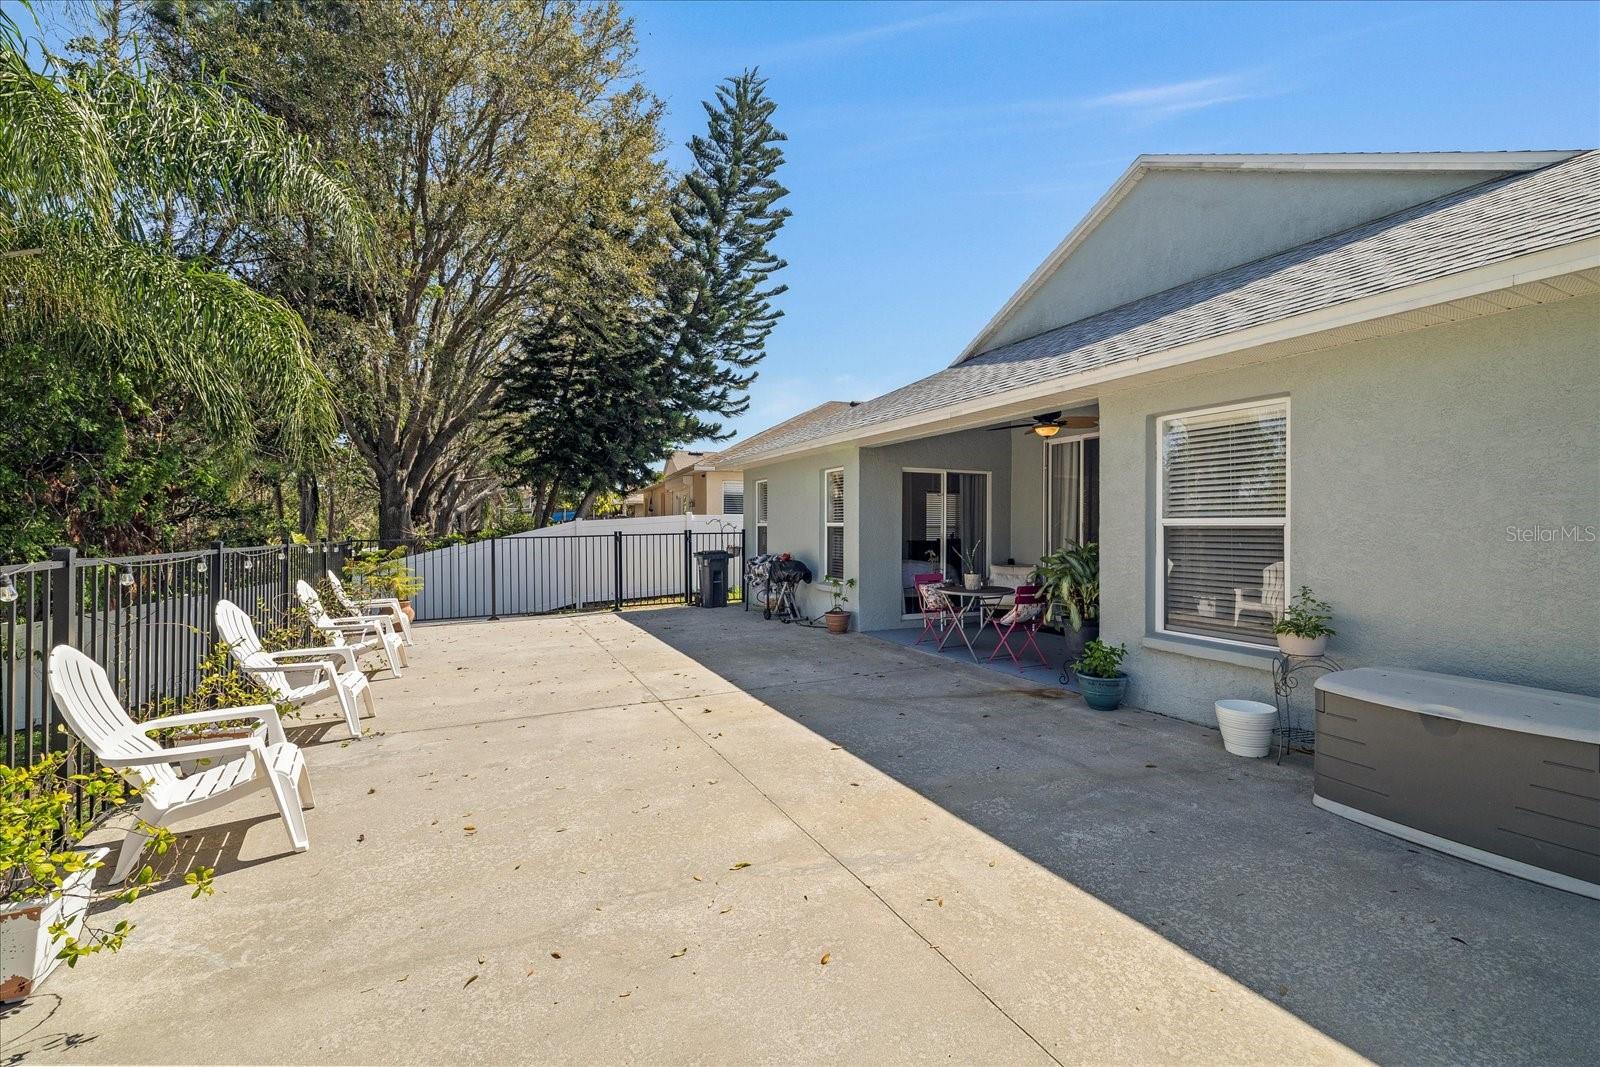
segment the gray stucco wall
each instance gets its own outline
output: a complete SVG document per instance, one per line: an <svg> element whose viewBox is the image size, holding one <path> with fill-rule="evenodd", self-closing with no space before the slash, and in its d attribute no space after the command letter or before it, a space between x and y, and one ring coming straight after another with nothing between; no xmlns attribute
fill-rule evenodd
<svg viewBox="0 0 1600 1067"><path fill-rule="evenodd" d="M1495 177L1485 172L1357 172L1353 173L1154 171L1146 175L1029 301L1019 308L984 347L996 347L1172 287Z"/></svg>
<svg viewBox="0 0 1600 1067"><path fill-rule="evenodd" d="M747 505L745 519L750 552L756 551L755 483L763 479L768 480L768 549L774 553L786 552L806 563L819 578L824 570L823 533L823 471L833 468L845 469L846 505L846 577L857 577L860 566L859 497L860 474L859 449L843 446L818 455L791 461L746 468L743 473ZM808 614L818 614L828 608L831 601L819 582L801 588L801 604Z"/></svg>
<svg viewBox="0 0 1600 1067"><path fill-rule="evenodd" d="M1345 665L1388 665L1439 671L1600 696L1600 545L1593 540L1516 541L1507 530L1600 527L1600 351L1600 298L1580 298L1464 323L1153 385L1136 380L1102 396L1102 637L1129 645L1130 704L1203 722L1213 722L1212 703L1222 697L1271 698L1265 658L1237 666L1198 649L1187 655L1160 647L1154 634L1154 421L1159 414L1268 396L1290 397L1290 585L1309 584L1335 608L1337 633L1328 650Z"/></svg>

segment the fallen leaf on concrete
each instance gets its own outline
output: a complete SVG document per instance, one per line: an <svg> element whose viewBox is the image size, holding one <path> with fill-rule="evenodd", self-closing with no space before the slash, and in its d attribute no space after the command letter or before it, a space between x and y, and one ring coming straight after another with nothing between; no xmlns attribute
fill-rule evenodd
<svg viewBox="0 0 1600 1067"><path fill-rule="evenodd" d="M377 789L373 788L369 788L367 792L369 796L370 795L375 794Z"/></svg>
<svg viewBox="0 0 1600 1067"><path fill-rule="evenodd" d="M1457 936L1451 935L1451 939L1460 943L1467 946L1467 942L1463 939Z"/></svg>
<svg viewBox="0 0 1600 1067"><path fill-rule="evenodd" d="M557 959L561 959L562 957L561 953L553 950L550 954L552 958Z"/></svg>
<svg viewBox="0 0 1600 1067"><path fill-rule="evenodd" d="M735 871L749 867L751 864L746 861L740 861L731 866L728 870Z"/></svg>
<svg viewBox="0 0 1600 1067"><path fill-rule="evenodd" d="M724 908L718 914L726 914L732 910L733 910L733 906L729 906Z"/></svg>
<svg viewBox="0 0 1600 1067"><path fill-rule="evenodd" d="M631 991L629 992L625 992L618 994L619 998L623 998L627 997L631 995Z"/></svg>
<svg viewBox="0 0 1600 1067"><path fill-rule="evenodd" d="M671 954L670 958L676 959L685 956L688 950L687 946Z"/></svg>
<svg viewBox="0 0 1600 1067"><path fill-rule="evenodd" d="M486 960L485 956L481 955L478 958L478 962L480 965L485 964Z"/></svg>
<svg viewBox="0 0 1600 1067"><path fill-rule="evenodd" d="M409 973L396 980L396 984L406 981L409 977Z"/></svg>
<svg viewBox="0 0 1600 1067"><path fill-rule="evenodd" d="M697 873L691 876L693 880L698 881L704 881Z"/></svg>
<svg viewBox="0 0 1600 1067"><path fill-rule="evenodd" d="M820 965L826 966L830 961L831 957L831 953L827 952L824 952L819 961Z"/></svg>
<svg viewBox="0 0 1600 1067"><path fill-rule="evenodd" d="M358 834L356 841L359 843L364 842L365 838L364 839L364 834Z"/></svg>
<svg viewBox="0 0 1600 1067"><path fill-rule="evenodd" d="M463 827L464 832L468 834L473 834L477 831L475 825L469 824Z"/></svg>
<svg viewBox="0 0 1600 1067"><path fill-rule="evenodd" d="M535 975L535 970L531 969L526 972L526 977L531 977Z"/></svg>
<svg viewBox="0 0 1600 1067"><path fill-rule="evenodd" d="M478 975L474 974L468 978L464 984L463 988L471 984L478 979Z"/></svg>

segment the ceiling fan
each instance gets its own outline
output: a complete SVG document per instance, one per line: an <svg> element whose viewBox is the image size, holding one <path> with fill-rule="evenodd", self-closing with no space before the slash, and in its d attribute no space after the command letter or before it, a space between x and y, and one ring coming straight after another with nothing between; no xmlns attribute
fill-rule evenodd
<svg viewBox="0 0 1600 1067"><path fill-rule="evenodd" d="M1098 427L1098 416L1070 416L1063 418L1059 410L1032 417L1030 422L1022 422L986 428L990 430L1008 430L1018 428L1028 428L1035 434L1043 438L1053 437L1063 429L1094 429Z"/></svg>

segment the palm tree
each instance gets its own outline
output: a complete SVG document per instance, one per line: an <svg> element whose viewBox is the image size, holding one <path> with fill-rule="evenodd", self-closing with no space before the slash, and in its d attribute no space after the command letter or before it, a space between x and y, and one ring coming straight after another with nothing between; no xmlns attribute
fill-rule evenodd
<svg viewBox="0 0 1600 1067"><path fill-rule="evenodd" d="M32 68L17 24L0 13L0 362L9 351L45 351L65 373L128 373L165 398L176 397L208 433L247 449L269 434L272 446L291 459L315 454L332 438L336 424L329 388L312 359L308 331L293 310L203 261L178 256L158 228L149 227L150 210L195 215L227 211L250 217L308 219L317 236L357 258L366 244L366 210L339 177L318 165L308 144L219 82L179 85L117 60L70 66L48 59L43 73Z"/></svg>

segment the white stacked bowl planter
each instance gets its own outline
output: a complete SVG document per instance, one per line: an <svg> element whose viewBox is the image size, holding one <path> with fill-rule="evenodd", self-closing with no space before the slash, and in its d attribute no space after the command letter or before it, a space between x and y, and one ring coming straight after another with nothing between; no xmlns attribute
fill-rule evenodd
<svg viewBox="0 0 1600 1067"><path fill-rule="evenodd" d="M1268 755L1272 747L1273 733L1277 718L1277 710L1273 705L1258 701L1229 699L1215 702L1215 710L1225 749L1232 754L1245 757L1260 758Z"/></svg>

